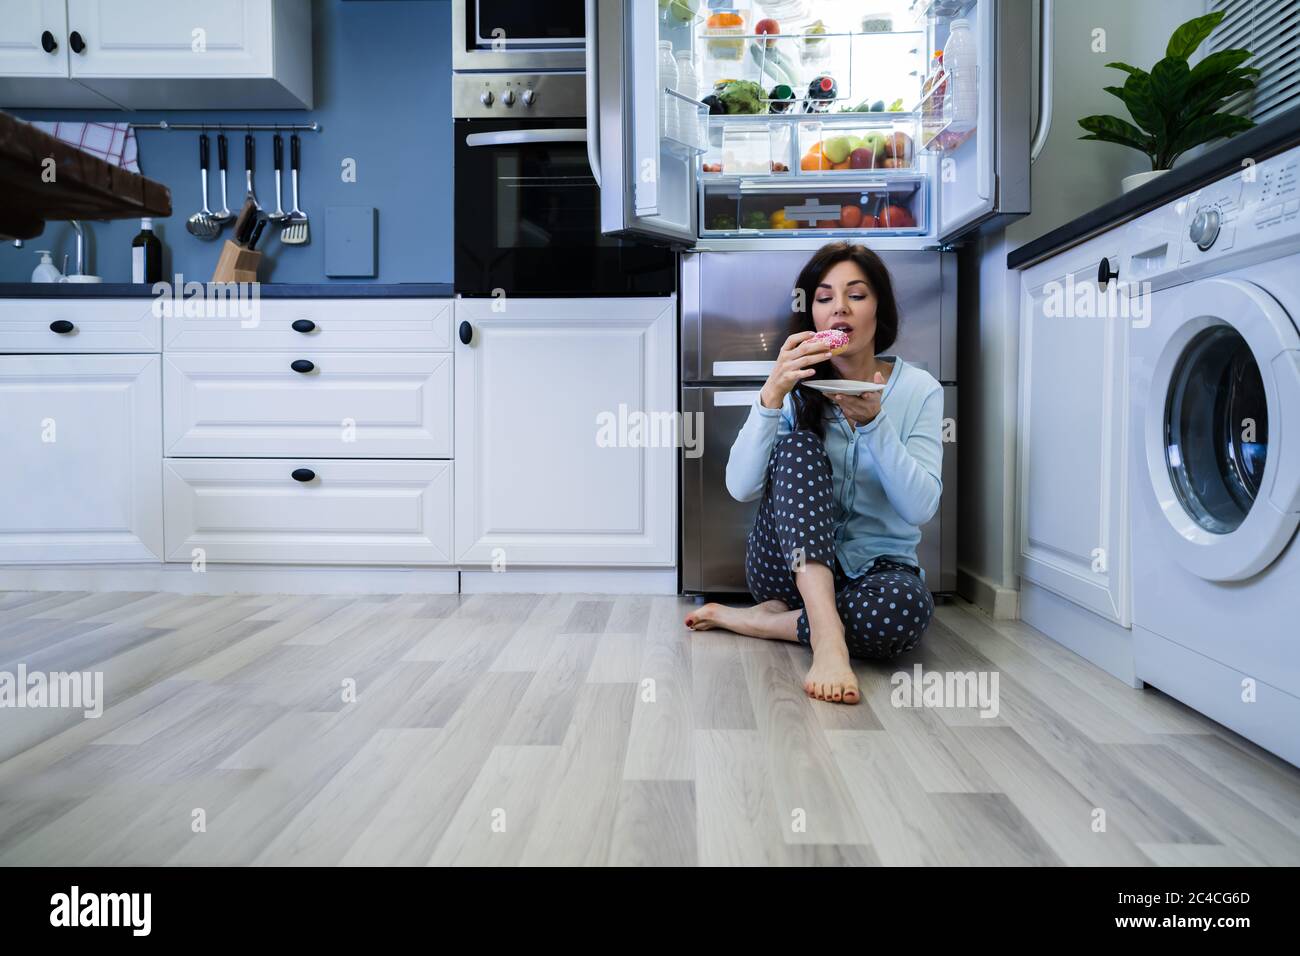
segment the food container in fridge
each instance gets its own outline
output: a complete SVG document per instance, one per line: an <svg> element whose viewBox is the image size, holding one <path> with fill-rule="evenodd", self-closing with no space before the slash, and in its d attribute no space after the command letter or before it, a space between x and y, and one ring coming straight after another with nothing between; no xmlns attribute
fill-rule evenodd
<svg viewBox="0 0 1300 956"><path fill-rule="evenodd" d="M798 166L801 174L843 176L878 170L911 170L916 168L916 148L917 122L914 114L880 112L840 114L849 118L802 121L798 123Z"/></svg>
<svg viewBox="0 0 1300 956"><path fill-rule="evenodd" d="M812 185L796 181L751 180L729 177L703 183L701 206L701 236L736 237L769 234L821 234L825 232L863 237L873 235L919 235L927 232L928 214L925 180L920 176L908 178L882 178L848 186L825 183Z"/></svg>

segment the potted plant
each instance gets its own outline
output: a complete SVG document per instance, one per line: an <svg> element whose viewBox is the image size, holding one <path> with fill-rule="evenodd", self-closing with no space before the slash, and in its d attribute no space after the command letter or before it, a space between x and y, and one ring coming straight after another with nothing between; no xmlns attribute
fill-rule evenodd
<svg viewBox="0 0 1300 956"><path fill-rule="evenodd" d="M1124 103L1136 124L1111 115L1091 115L1077 121L1089 133L1079 138L1117 143L1142 151L1150 158L1151 171L1128 176L1121 183L1125 193L1170 169L1182 152L1213 139L1232 136L1256 125L1249 117L1219 112L1231 98L1252 88L1259 69L1241 65L1254 54L1245 49L1225 49L1209 55L1190 68L1187 60L1225 16L1222 11L1195 18L1178 27L1170 38L1165 57L1154 65L1149 73L1120 61L1107 64L1128 74L1124 85L1104 87Z"/></svg>

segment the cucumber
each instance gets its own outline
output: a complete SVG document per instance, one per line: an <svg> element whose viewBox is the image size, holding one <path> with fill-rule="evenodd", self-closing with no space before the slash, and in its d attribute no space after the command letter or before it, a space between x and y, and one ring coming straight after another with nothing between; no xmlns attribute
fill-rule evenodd
<svg viewBox="0 0 1300 956"><path fill-rule="evenodd" d="M760 68L760 85L777 85L783 83L794 88L796 83L783 59L778 59L775 48L766 51L766 59L764 59L764 51L759 47L758 42L751 42L749 48L750 57ZM773 82L768 84L765 79L764 75L773 78Z"/></svg>

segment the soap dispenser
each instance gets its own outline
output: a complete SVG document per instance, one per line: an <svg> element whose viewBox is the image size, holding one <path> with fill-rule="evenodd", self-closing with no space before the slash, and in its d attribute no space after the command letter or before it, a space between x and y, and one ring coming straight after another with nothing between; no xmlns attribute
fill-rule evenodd
<svg viewBox="0 0 1300 956"><path fill-rule="evenodd" d="M36 283L56 283L61 280L62 274L54 264L49 250L35 250L42 258L33 272L31 282Z"/></svg>

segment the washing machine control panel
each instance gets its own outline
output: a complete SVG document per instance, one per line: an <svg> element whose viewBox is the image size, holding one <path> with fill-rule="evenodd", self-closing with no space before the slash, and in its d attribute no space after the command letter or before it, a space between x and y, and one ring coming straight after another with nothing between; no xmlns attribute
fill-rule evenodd
<svg viewBox="0 0 1300 956"><path fill-rule="evenodd" d="M1300 241L1300 149L1293 149L1257 163L1245 161L1239 171L1188 196L1185 208L1179 264L1185 266L1262 246L1272 247L1284 240Z"/></svg>

